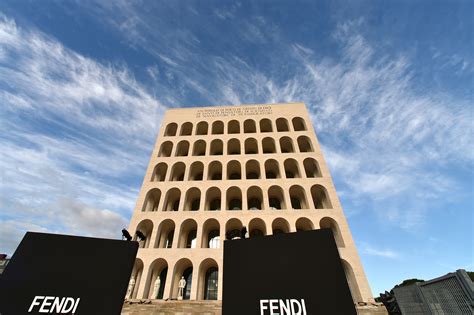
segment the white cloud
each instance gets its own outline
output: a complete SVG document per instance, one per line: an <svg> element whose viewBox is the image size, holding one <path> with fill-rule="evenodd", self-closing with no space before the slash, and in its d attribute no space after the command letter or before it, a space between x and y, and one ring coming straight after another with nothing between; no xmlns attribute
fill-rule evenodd
<svg viewBox="0 0 474 315"><path fill-rule="evenodd" d="M377 249L366 243L363 243L361 247L361 252L364 254L372 256L376 256L385 258L394 259L398 259L402 256L397 252L392 250L386 249Z"/></svg>
<svg viewBox="0 0 474 315"><path fill-rule="evenodd" d="M34 230L118 238L120 229L128 225L128 218L134 206L137 194L136 188L130 186L129 178L141 178L165 107L152 96L133 77L126 68L101 64L66 48L53 38L35 30L21 28L12 20L0 14L0 97L4 111L0 117L0 125L4 136L0 141L1 195L2 249L10 254L26 230Z"/></svg>

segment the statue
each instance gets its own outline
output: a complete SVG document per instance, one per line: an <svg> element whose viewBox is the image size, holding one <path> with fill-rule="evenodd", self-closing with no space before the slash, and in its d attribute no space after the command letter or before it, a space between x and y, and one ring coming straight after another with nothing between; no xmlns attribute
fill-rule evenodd
<svg viewBox="0 0 474 315"><path fill-rule="evenodd" d="M177 299L180 300L184 299L183 298L184 289L186 285L186 279L185 281L184 276L182 276L178 284L178 295Z"/></svg>
<svg viewBox="0 0 474 315"><path fill-rule="evenodd" d="M133 291L135 284L135 278L132 276L130 279L127 291L126 298L127 299L131 299Z"/></svg>
<svg viewBox="0 0 474 315"><path fill-rule="evenodd" d="M155 281L153 291L151 296L150 299L157 299L158 297L159 290L161 281L159 276L158 276Z"/></svg>

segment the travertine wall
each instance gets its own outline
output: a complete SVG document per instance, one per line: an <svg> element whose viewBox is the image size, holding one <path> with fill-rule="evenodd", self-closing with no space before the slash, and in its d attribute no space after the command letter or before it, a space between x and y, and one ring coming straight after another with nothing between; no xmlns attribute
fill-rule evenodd
<svg viewBox="0 0 474 315"><path fill-rule="evenodd" d="M355 301L372 301L372 295L343 212L305 106L303 103L255 105L174 109L166 111L130 224L129 230L133 233L138 229L148 237L142 242L132 276L137 280L132 297L150 299L156 277L164 268L168 268L166 279L160 279L164 290L163 298L176 298L178 293L178 281L185 269L192 267L192 280L190 295L192 300L205 298L206 272L211 268L218 268L218 300L222 298L222 277L223 241L227 232L246 226L249 232L246 236L255 237L258 233L266 235L325 227L333 229L352 292ZM211 230L220 235L220 239L209 242L209 234ZM168 246L168 235L175 235ZM307 249L318 251L318 247Z"/></svg>

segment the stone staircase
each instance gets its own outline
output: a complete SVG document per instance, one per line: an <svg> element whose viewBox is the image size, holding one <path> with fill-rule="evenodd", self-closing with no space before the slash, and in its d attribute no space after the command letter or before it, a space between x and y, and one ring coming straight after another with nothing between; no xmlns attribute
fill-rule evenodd
<svg viewBox="0 0 474 315"><path fill-rule="evenodd" d="M178 301L174 300L170 301L156 300L132 300L125 303L122 309L122 315L221 315L222 301Z"/></svg>
<svg viewBox="0 0 474 315"><path fill-rule="evenodd" d="M158 300L131 300L126 302L125 301L121 315L221 315L222 301L178 301L174 300L170 301ZM387 315L387 311L383 305L372 305L357 306L357 311L358 315Z"/></svg>

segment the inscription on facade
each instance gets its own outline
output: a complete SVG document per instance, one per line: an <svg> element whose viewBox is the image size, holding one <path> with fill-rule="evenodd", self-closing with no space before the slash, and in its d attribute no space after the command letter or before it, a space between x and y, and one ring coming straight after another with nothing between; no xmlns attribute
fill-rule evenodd
<svg viewBox="0 0 474 315"><path fill-rule="evenodd" d="M225 108L205 109L198 109L196 113L196 118L205 118L226 117L249 116L260 115L268 115L272 114L272 106L257 106L255 107L229 107Z"/></svg>

